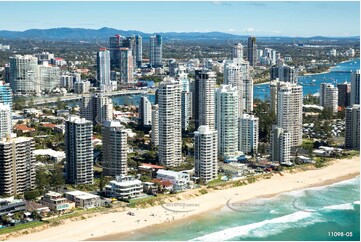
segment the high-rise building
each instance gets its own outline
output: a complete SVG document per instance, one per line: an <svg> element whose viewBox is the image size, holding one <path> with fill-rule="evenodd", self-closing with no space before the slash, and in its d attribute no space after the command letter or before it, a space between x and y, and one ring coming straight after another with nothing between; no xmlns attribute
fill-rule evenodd
<svg viewBox="0 0 361 242"><path fill-rule="evenodd" d="M279 81L297 83L297 69L296 71L295 67L291 67L287 65L282 62L279 62L277 65L273 66L270 68L270 72L271 80L277 79L278 77Z"/></svg>
<svg viewBox="0 0 361 242"><path fill-rule="evenodd" d="M103 91L111 91L110 69L110 52L104 48L100 49L97 53L97 80L99 83L100 89Z"/></svg>
<svg viewBox="0 0 361 242"><path fill-rule="evenodd" d="M259 118L252 115L247 114L243 114L241 118L239 120L239 145L238 149L246 154L257 154L258 147L259 131Z"/></svg>
<svg viewBox="0 0 361 242"><path fill-rule="evenodd" d="M132 67L135 68L136 66L136 50L137 52L136 45L136 41L135 36L130 36L132 37L127 37L123 39L123 42L122 47L128 48L131 52L132 58L133 64L132 62ZM133 70L134 72L134 69Z"/></svg>
<svg viewBox="0 0 361 242"><path fill-rule="evenodd" d="M4 83L0 81L0 103L6 104L10 106L12 109L12 91L10 85L8 83Z"/></svg>
<svg viewBox="0 0 361 242"><path fill-rule="evenodd" d="M139 114L140 124L143 126L148 126L152 125L152 115L151 113L152 105L150 101L147 96L142 96L140 101L139 108Z"/></svg>
<svg viewBox="0 0 361 242"><path fill-rule="evenodd" d="M120 51L120 79L121 83L126 84L133 83L133 70L134 72L133 65L133 61L132 50L128 48L121 48Z"/></svg>
<svg viewBox="0 0 361 242"><path fill-rule="evenodd" d="M346 82L345 83L337 84L338 92L338 106L345 107L351 106L350 105L351 88L351 84Z"/></svg>
<svg viewBox="0 0 361 242"><path fill-rule="evenodd" d="M237 88L238 94L238 107L239 108L238 112L240 116L243 112L244 103L243 102L243 90L244 86L243 83L242 66L238 64L239 59L235 59L237 60L237 62L231 61L233 62L228 63L226 62L224 66L224 84L232 85L232 86Z"/></svg>
<svg viewBox="0 0 361 242"><path fill-rule="evenodd" d="M216 90L215 99L215 128L218 132L218 155L223 158L235 155L238 150L238 92L237 88L230 85L223 85L218 89Z"/></svg>
<svg viewBox="0 0 361 242"><path fill-rule="evenodd" d="M159 67L163 66L162 61L162 38L160 35L156 35L154 36L150 36L150 51L149 56L150 66L153 67Z"/></svg>
<svg viewBox="0 0 361 242"><path fill-rule="evenodd" d="M83 81L85 80L81 81L83 80L75 82L74 83L74 93L80 94L84 94L89 93L90 87L90 81Z"/></svg>
<svg viewBox="0 0 361 242"><path fill-rule="evenodd" d="M271 137L271 153L270 160L273 161L278 162L281 164L288 165L292 165L291 160L290 162L291 146L291 136L292 136L290 132L279 127L275 125L272 126Z"/></svg>
<svg viewBox="0 0 361 242"><path fill-rule="evenodd" d="M112 100L108 97L101 93L96 93L98 94L88 95L83 95L81 102L80 112L80 116L85 119L93 122L94 126L96 123L100 124L107 120L112 120L113 118L113 107Z"/></svg>
<svg viewBox="0 0 361 242"><path fill-rule="evenodd" d="M246 113L250 113L253 112L253 80L254 79L251 78L243 80L243 96L244 110Z"/></svg>
<svg viewBox="0 0 361 242"><path fill-rule="evenodd" d="M121 124L119 120L113 120L111 121L106 121L102 127L102 139L103 143L102 147L103 161L102 159L103 171L104 176L110 176L127 175L127 153L128 149L127 140L127 134Z"/></svg>
<svg viewBox="0 0 361 242"><path fill-rule="evenodd" d="M93 184L93 152L92 141L93 127L92 122L85 119L77 116L69 116L65 123L65 142L66 164L66 179L67 183L72 184Z"/></svg>
<svg viewBox="0 0 361 242"><path fill-rule="evenodd" d="M188 130L190 115L190 86L188 76L188 75L185 71L185 67L180 67L177 72L177 78L181 85L181 106L182 110L181 114L182 130Z"/></svg>
<svg viewBox="0 0 361 242"><path fill-rule="evenodd" d="M142 65L142 37L140 35L136 35L135 38L136 55L135 59L136 61L136 65L139 69Z"/></svg>
<svg viewBox="0 0 361 242"><path fill-rule="evenodd" d="M346 119L345 132L345 147L349 149L353 149L358 150L360 149L360 105L358 104L354 104L353 106L349 107L346 108L345 119Z"/></svg>
<svg viewBox="0 0 361 242"><path fill-rule="evenodd" d="M181 90L180 83L173 79L169 78L161 82L158 89L158 95L159 117L158 121L159 123L159 160L160 164L170 166L178 166L182 163L181 121Z"/></svg>
<svg viewBox="0 0 361 242"><path fill-rule="evenodd" d="M40 84L38 64L38 60L36 57L29 55L21 56L23 55L16 55L10 58L10 84L12 89L14 93L35 93L39 94L41 89Z"/></svg>
<svg viewBox="0 0 361 242"><path fill-rule="evenodd" d="M254 37L249 37L248 40L248 49L247 53L249 64L252 66L256 66L257 60L257 51L256 38Z"/></svg>
<svg viewBox="0 0 361 242"><path fill-rule="evenodd" d="M281 83L277 92L277 125L281 128L290 133L291 137L291 146L298 146L302 144L302 107L303 101L302 86L295 84L294 83Z"/></svg>
<svg viewBox="0 0 361 242"><path fill-rule="evenodd" d="M332 110L334 112L332 113L337 113L338 109L338 88L333 85L334 84L325 83L321 83L320 90L320 105L324 107L324 108L328 108Z"/></svg>
<svg viewBox="0 0 361 242"><path fill-rule="evenodd" d="M10 105L8 104L0 103L0 141L2 138L9 137L10 137L12 130L12 110Z"/></svg>
<svg viewBox="0 0 361 242"><path fill-rule="evenodd" d="M109 40L110 61L110 64L112 69L116 68L120 68L120 48L122 47L123 37L122 37L119 35L115 35L114 37L110 37Z"/></svg>
<svg viewBox="0 0 361 242"><path fill-rule="evenodd" d="M38 72L39 76L40 90L42 91L49 92L51 91L60 85L60 79L61 75L60 74L60 68L56 66L50 66L46 64L45 64L38 66L39 70Z"/></svg>
<svg viewBox="0 0 361 242"><path fill-rule="evenodd" d="M151 139L152 143L154 146L158 146L159 144L159 110L158 105L153 105L152 108L151 114L152 118L152 122Z"/></svg>
<svg viewBox="0 0 361 242"><path fill-rule="evenodd" d="M214 128L214 122L215 117L214 112L214 94L216 82L216 77L215 73L210 71L204 70L195 70L195 92L193 96L194 109L195 119L195 126L196 130L200 125L207 125L211 128Z"/></svg>
<svg viewBox="0 0 361 242"><path fill-rule="evenodd" d="M243 45L240 43L236 43L232 49L232 59L236 59L243 60Z"/></svg>
<svg viewBox="0 0 361 242"><path fill-rule="evenodd" d="M360 104L360 70L356 70L356 71L351 73L351 100L350 105L356 104Z"/></svg>
<svg viewBox="0 0 361 242"><path fill-rule="evenodd" d="M212 180L217 178L218 172L218 167L217 144L217 130L212 129L208 126L199 126L198 131L194 131L194 149L195 171L195 176L199 177L202 182L207 183Z"/></svg>
<svg viewBox="0 0 361 242"><path fill-rule="evenodd" d="M34 143L34 139L29 137L20 137L18 138L8 138L0 140L0 194L9 196L25 192L25 191L35 189L35 157L33 152L35 144Z"/></svg>

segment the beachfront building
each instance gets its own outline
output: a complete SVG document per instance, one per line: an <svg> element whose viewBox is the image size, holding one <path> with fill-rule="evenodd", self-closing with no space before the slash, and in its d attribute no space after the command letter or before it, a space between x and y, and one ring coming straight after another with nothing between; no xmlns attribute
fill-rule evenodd
<svg viewBox="0 0 361 242"><path fill-rule="evenodd" d="M48 207L51 210L57 212L62 212L72 210L70 209L75 208L75 203L71 201L70 201L61 194L56 192L50 191L43 196L39 202L41 204Z"/></svg>
<svg viewBox="0 0 361 242"><path fill-rule="evenodd" d="M179 191L188 189L190 185L190 177L188 173L184 172L178 172L169 170L159 169L156 174L156 178L165 181L170 181L173 185L173 190L175 191Z"/></svg>
<svg viewBox="0 0 361 242"><path fill-rule="evenodd" d="M35 164L34 147L34 139L29 137L25 137L11 138L8 136L7 138L3 138L0 142L0 195L7 195L20 194L24 192L35 188L35 169L34 162Z"/></svg>
<svg viewBox="0 0 361 242"><path fill-rule="evenodd" d="M85 119L77 116L69 116L68 120L66 120L65 125L66 132L65 133L65 142L66 164L66 179L67 183L72 184L93 184L93 152L92 141L93 127L92 122Z"/></svg>
<svg viewBox="0 0 361 242"><path fill-rule="evenodd" d="M127 140L127 133L124 128L121 124L119 120L113 120L111 121L107 121L103 123L102 130L102 152L103 158L102 162L103 168L103 173L105 176L109 176L126 175L128 170L127 163L127 153L128 149Z"/></svg>
<svg viewBox="0 0 361 242"><path fill-rule="evenodd" d="M109 182L109 184L105 186L105 193L107 196L122 199L128 199L138 197L140 196L143 190L142 182L139 180L131 176L116 176L116 179Z"/></svg>
<svg viewBox="0 0 361 242"><path fill-rule="evenodd" d="M159 110L158 105L153 105L152 108L151 112L152 124L151 137L151 141L154 146L158 146L159 144Z"/></svg>
<svg viewBox="0 0 361 242"><path fill-rule="evenodd" d="M239 144L238 148L240 152L241 151L245 154L257 154L258 145L259 119L259 118L249 114L243 114L241 118L239 120Z"/></svg>
<svg viewBox="0 0 361 242"><path fill-rule="evenodd" d="M333 113L337 113L338 109L338 89L336 86L335 88L333 84L326 83L322 83L320 87L320 106L331 109Z"/></svg>
<svg viewBox="0 0 361 242"><path fill-rule="evenodd" d="M357 70L351 73L351 100L350 105L356 104L360 104L360 70Z"/></svg>
<svg viewBox="0 0 361 242"><path fill-rule="evenodd" d="M218 135L216 130L212 130L207 126L200 126L197 131L194 132L194 149L195 171L195 176L200 178L202 182L207 183L212 180L217 178L218 170L218 157L217 153L218 147L217 149L218 143Z"/></svg>
<svg viewBox="0 0 361 242"><path fill-rule="evenodd" d="M271 89L271 111L276 110L277 120L277 125L285 130L289 131L291 135L291 146L297 146L302 144L302 109L303 99L302 86L292 83L280 82L276 82Z"/></svg>
<svg viewBox="0 0 361 242"><path fill-rule="evenodd" d="M192 98L194 106L193 105L195 124L195 130L201 125L207 125L211 128L214 128L215 122L215 115L214 111L215 105L214 100L214 96L216 81L216 73L206 70L195 70L195 78L193 98Z"/></svg>
<svg viewBox="0 0 361 242"><path fill-rule="evenodd" d="M152 125L152 118L151 113L152 105L150 101L147 96L141 96L139 107L139 119L140 125L144 126L148 126Z"/></svg>
<svg viewBox="0 0 361 242"><path fill-rule="evenodd" d="M75 202L76 207L79 207L87 209L90 208L99 207L101 204L100 200L100 196L85 192L76 190L74 191L66 192L64 195L66 196L64 197L70 201Z"/></svg>
<svg viewBox="0 0 361 242"><path fill-rule="evenodd" d="M353 149L358 150L360 149L360 105L356 104L354 105L346 108L346 112L345 117L346 121L345 132L345 147L349 149Z"/></svg>
<svg viewBox="0 0 361 242"><path fill-rule="evenodd" d="M188 75L185 71L185 68L182 66L180 66L177 71L177 78L179 81L181 85L181 109L182 107L181 116L182 130L188 130L190 115L190 96L191 98L190 91L190 85L188 77Z"/></svg>
<svg viewBox="0 0 361 242"><path fill-rule="evenodd" d="M159 85L158 92L158 98L159 114L158 118L159 126L159 161L161 165L174 166L179 166L182 161L182 153L181 128L181 88L179 82L171 78L167 78Z"/></svg>
<svg viewBox="0 0 361 242"><path fill-rule="evenodd" d="M243 82L242 67L239 63L239 60L243 60L236 58L238 59L234 59L231 61L226 61L224 65L224 84L232 85L232 86L237 88L238 94L238 107L239 109L238 112L240 116L243 112L244 103L243 102L243 89L244 87ZM233 48L233 55L239 55L239 50L234 50Z"/></svg>
<svg viewBox="0 0 361 242"><path fill-rule="evenodd" d="M230 85L221 85L220 89L216 89L215 100L215 128L218 132L218 155L223 158L234 155L238 150L238 105L239 101L238 96L238 92L237 88Z"/></svg>
<svg viewBox="0 0 361 242"><path fill-rule="evenodd" d="M271 153L270 160L285 165L292 165L292 162L290 161L291 147L291 133L288 131L282 128L275 125L272 126L271 137Z"/></svg>

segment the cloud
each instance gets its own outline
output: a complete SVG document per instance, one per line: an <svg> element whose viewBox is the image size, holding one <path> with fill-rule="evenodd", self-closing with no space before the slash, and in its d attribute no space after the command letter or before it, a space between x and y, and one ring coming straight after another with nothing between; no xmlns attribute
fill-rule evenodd
<svg viewBox="0 0 361 242"><path fill-rule="evenodd" d="M232 28L230 28L226 31L231 32L236 32L236 30Z"/></svg>
<svg viewBox="0 0 361 242"><path fill-rule="evenodd" d="M271 33L279 34L282 33L281 31L277 30L272 30Z"/></svg>
<svg viewBox="0 0 361 242"><path fill-rule="evenodd" d="M242 30L242 32L252 33L256 32L260 32L260 30L256 29L253 28L253 27L249 27L247 28Z"/></svg>
<svg viewBox="0 0 361 242"><path fill-rule="evenodd" d="M229 2L221 1L212 1L212 4L220 6L220 5L227 6L231 6L233 5Z"/></svg>

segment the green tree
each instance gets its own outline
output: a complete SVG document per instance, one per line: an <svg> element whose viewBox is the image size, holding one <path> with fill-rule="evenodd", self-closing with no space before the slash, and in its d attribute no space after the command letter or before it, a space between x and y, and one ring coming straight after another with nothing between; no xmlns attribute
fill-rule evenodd
<svg viewBox="0 0 361 242"><path fill-rule="evenodd" d="M36 186L41 189L45 189L45 187L49 185L50 180L46 170L42 168L40 168L36 170Z"/></svg>
<svg viewBox="0 0 361 242"><path fill-rule="evenodd" d="M26 200L34 200L41 195L40 191L38 190L29 190L31 191L26 191L24 194L25 201Z"/></svg>
<svg viewBox="0 0 361 242"><path fill-rule="evenodd" d="M59 165L55 165L54 169L51 173L50 184L51 186L56 188L64 185L65 184L65 180L63 174L63 170L61 166Z"/></svg>

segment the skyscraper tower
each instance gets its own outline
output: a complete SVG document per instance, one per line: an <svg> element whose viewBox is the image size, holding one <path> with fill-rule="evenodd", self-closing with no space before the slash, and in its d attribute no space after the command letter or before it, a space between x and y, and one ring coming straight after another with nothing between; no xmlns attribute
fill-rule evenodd
<svg viewBox="0 0 361 242"><path fill-rule="evenodd" d="M217 142L218 137L217 136L217 131L208 127L208 126L204 125L199 127L198 130L194 132L194 149L195 171L195 176L199 177L205 184L212 180L217 178L218 170Z"/></svg>
<svg viewBox="0 0 361 242"><path fill-rule="evenodd" d="M36 94L40 93L40 82L38 64L38 59L30 55L26 55L24 56L20 55L16 55L10 58L10 83L13 93L29 93Z"/></svg>
<svg viewBox="0 0 361 242"><path fill-rule="evenodd" d="M81 102L80 112L80 116L85 119L93 122L94 126L96 123L100 124L107 120L112 120L113 118L113 105L112 100L108 97L101 93L96 93L98 94L88 95L83 95Z"/></svg>
<svg viewBox="0 0 361 242"><path fill-rule="evenodd" d="M128 149L127 140L127 134L121 124L119 120L113 120L111 121L106 121L102 127L102 132L103 142L102 149L103 159L102 163L103 167L103 172L105 176L110 176L127 175L127 153Z"/></svg>
<svg viewBox="0 0 361 242"><path fill-rule="evenodd" d="M120 51L120 79L121 83L126 84L128 84L133 83L133 73L134 69L133 64L133 60L132 49L126 48L121 48Z"/></svg>
<svg viewBox="0 0 361 242"><path fill-rule="evenodd" d="M325 83L321 83L320 90L320 105L324 107L325 108L329 108L331 109L333 113L337 113L338 109L338 88L333 85L334 84Z"/></svg>
<svg viewBox="0 0 361 242"><path fill-rule="evenodd" d="M243 45L240 43L236 43L232 49L232 59L244 60L243 59Z"/></svg>
<svg viewBox="0 0 361 242"><path fill-rule="evenodd" d="M159 144L159 109L157 104L155 105L154 106L153 104L151 113L152 117L152 122L151 139L152 143L154 146L158 146Z"/></svg>
<svg viewBox="0 0 361 242"><path fill-rule="evenodd" d="M0 103L0 140L3 138L10 137L12 130L12 114L11 112L12 110L9 104Z"/></svg>
<svg viewBox="0 0 361 242"><path fill-rule="evenodd" d="M135 38L136 55L136 59L135 57L136 63L136 65L139 69L142 65L142 37L140 35L136 35Z"/></svg>
<svg viewBox="0 0 361 242"><path fill-rule="evenodd" d="M302 107L303 101L302 86L295 84L288 83L284 83L279 87L277 95L277 125L284 130L289 132L291 136L291 146L298 146L302 144Z"/></svg>
<svg viewBox="0 0 361 242"><path fill-rule="evenodd" d="M351 73L351 100L350 105L356 104L360 104L360 70L356 70L356 71Z"/></svg>
<svg viewBox="0 0 361 242"><path fill-rule="evenodd" d="M257 154L258 144L259 122L259 118L252 115L247 114L243 114L241 118L239 120L239 151L241 151L245 153L246 154Z"/></svg>
<svg viewBox="0 0 361 242"><path fill-rule="evenodd" d="M148 126L152 125L152 120L151 111L152 105L150 101L147 96L142 96L140 101L138 114L139 112L140 125L144 126Z"/></svg>
<svg viewBox="0 0 361 242"><path fill-rule="evenodd" d="M215 128L218 132L218 155L223 158L234 155L238 150L238 92L237 88L230 85L221 85L221 87L216 90L215 99L215 114L216 118L215 123Z"/></svg>
<svg viewBox="0 0 361 242"><path fill-rule="evenodd" d="M251 78L243 80L243 96L244 112L249 113L251 113L253 110L253 80L254 79Z"/></svg>
<svg viewBox="0 0 361 242"><path fill-rule="evenodd" d="M190 114L190 86L189 82L188 75L185 71L185 67L180 67L177 72L177 80L180 82L181 86L181 94L182 102L181 100L182 110L182 130L188 130Z"/></svg>
<svg viewBox="0 0 361 242"><path fill-rule="evenodd" d="M228 63L226 62L224 66L224 84L232 85L232 86L237 88L238 94L238 108L239 108L238 112L240 116L243 112L244 103L243 96L243 87L244 89L242 70L242 66L233 60L232 61Z"/></svg>
<svg viewBox="0 0 361 242"><path fill-rule="evenodd" d="M123 37L122 37L118 34L113 37L111 37L110 36L109 41L110 61L111 69L118 68L120 68L120 49L122 46L123 41Z"/></svg>
<svg viewBox="0 0 361 242"><path fill-rule="evenodd" d="M66 164L66 179L67 183L72 184L93 184L93 152L92 141L93 127L92 122L87 120L83 118L82 119L76 116L69 116L65 123L65 142Z"/></svg>
<svg viewBox="0 0 361 242"><path fill-rule="evenodd" d="M156 35L154 36L150 36L150 52L149 59L151 68L152 67L159 67L163 66L162 59L162 38L160 35Z"/></svg>
<svg viewBox="0 0 361 242"><path fill-rule="evenodd" d="M195 89L193 101L194 105L195 121L195 126L196 130L200 125L208 125L211 129L214 128L215 119L214 110L215 105L214 104L214 94L216 82L216 74L213 72L205 70L195 70Z"/></svg>
<svg viewBox="0 0 361 242"><path fill-rule="evenodd" d="M254 37L249 37L248 40L248 49L247 53L249 64L252 66L256 66L257 60L257 51L256 38Z"/></svg>
<svg viewBox="0 0 361 242"><path fill-rule="evenodd" d="M279 162L281 164L288 165L292 165L291 160L290 162L291 146L291 133L288 131L281 128L276 125L272 125L271 138L271 155L270 157L271 161Z"/></svg>
<svg viewBox="0 0 361 242"><path fill-rule="evenodd" d="M111 91L110 69L110 52L104 48L97 52L97 80L99 83L100 89L103 91Z"/></svg>
<svg viewBox="0 0 361 242"><path fill-rule="evenodd" d="M16 138L12 138L4 139L0 142L0 172L1 176L0 183L0 193L2 196L7 195L5 196L13 195L26 192L25 191L34 189L36 185L35 181L36 177L35 172L35 157L33 152L35 144L33 138L27 137L20 137Z"/></svg>
<svg viewBox="0 0 361 242"><path fill-rule="evenodd" d="M349 107L346 108L345 119L346 119L345 132L345 147L349 149L353 149L358 150L360 149L360 105L358 104L354 104L353 106Z"/></svg>
<svg viewBox="0 0 361 242"><path fill-rule="evenodd" d="M169 78L163 81L159 86L158 91L159 119L159 160L160 164L170 166L178 166L182 163L181 136L181 88L179 82L173 79Z"/></svg>

